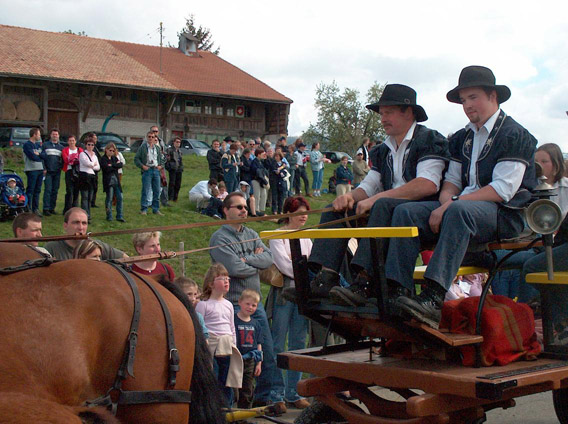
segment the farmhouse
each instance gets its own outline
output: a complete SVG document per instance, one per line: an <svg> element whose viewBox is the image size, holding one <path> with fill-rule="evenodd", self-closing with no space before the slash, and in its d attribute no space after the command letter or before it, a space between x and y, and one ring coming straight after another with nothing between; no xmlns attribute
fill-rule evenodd
<svg viewBox="0 0 568 424"><path fill-rule="evenodd" d="M151 125L159 124L167 141L174 135L208 141L230 135L234 138L249 138L259 136L273 140L287 133L289 111L292 100L213 53L196 49L196 39L187 33L180 36L178 48L153 46L101 39L64 33L56 33L11 26L0 25L0 104L0 126L28 126L37 125L45 129L58 127L62 135L81 134L87 131L101 131L106 121L106 131L118 133L130 142L143 137Z"/></svg>

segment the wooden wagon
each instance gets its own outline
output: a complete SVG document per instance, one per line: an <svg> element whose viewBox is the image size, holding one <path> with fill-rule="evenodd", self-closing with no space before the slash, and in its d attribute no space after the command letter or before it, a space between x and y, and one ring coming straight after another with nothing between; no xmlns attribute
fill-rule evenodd
<svg viewBox="0 0 568 424"><path fill-rule="evenodd" d="M301 255L299 238L332 238L371 237L377 241L371 244L377 260L375 275L384 280L384 271L380 253L384 237L417 237L417 228L401 228L318 229L299 232L269 231L261 233L261 237L288 238L290 242L300 313L346 339L345 343L282 353L278 355L278 367L310 373L315 377L299 382L298 391L303 396L315 397L318 401L298 418L297 423L347 422L351 424L440 423L484 423L486 411L497 408L508 408L514 406L517 397L553 390L554 404L558 418L562 424L568 423L568 348L554 345L544 315L545 348L536 360L514 362L504 366L480 367L465 367L459 359L459 348L470 344L478 349L484 341L481 335L455 334L436 330L414 321L394 320L385 315L384 301L387 294L378 289L376 307L346 307L324 302L310 303L307 258ZM411 354L398 352L394 347L399 343L411 347ZM554 284L568 283L568 275L559 273ZM484 271L478 268L464 267L459 271L463 274ZM551 283L544 277L533 277L529 276L526 281ZM500 245L495 247L521 249L524 245ZM341 393L347 392L361 403L354 403ZM420 279L424 269L417 268L415 278ZM545 299L547 284L543 284L543 299Z"/></svg>

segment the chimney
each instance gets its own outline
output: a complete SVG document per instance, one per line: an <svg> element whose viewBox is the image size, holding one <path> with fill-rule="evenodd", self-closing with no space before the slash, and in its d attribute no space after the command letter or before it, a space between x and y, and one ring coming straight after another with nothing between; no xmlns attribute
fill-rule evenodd
<svg viewBox="0 0 568 424"><path fill-rule="evenodd" d="M188 56L192 56L197 55L197 44L199 40L195 37L188 33L181 33L179 39L179 48L184 54Z"/></svg>

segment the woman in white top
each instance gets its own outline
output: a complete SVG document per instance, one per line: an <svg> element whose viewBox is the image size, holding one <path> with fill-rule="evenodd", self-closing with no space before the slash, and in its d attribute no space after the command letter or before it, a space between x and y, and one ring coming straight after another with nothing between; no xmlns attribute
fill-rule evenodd
<svg viewBox="0 0 568 424"><path fill-rule="evenodd" d="M89 221L91 220L90 208L95 190L96 176L95 171L100 171L100 165L97 157L94 151L95 143L94 137L90 136L85 139L85 151L81 152L79 156L79 163L80 179L79 183L81 194L81 208L87 212Z"/></svg>
<svg viewBox="0 0 568 424"><path fill-rule="evenodd" d="M285 299L281 295L282 289L271 287L271 296L274 300L271 331L274 342L274 353L278 354L284 351L286 336L288 336L288 350L305 349L308 324L306 318L300 314L296 304ZM277 398L283 398L288 403L302 409L310 404L298 395L296 388L301 378L302 373L298 371L286 370L286 380L278 368L273 383L272 390L278 393ZM284 276L284 287L291 287L295 285L289 240L278 239L271 239L269 243L275 265ZM283 208L283 214L301 211L307 211L311 208L305 198L298 196L296 197L288 197L285 201ZM303 227L307 221L308 215L300 215L285 219L285 225L280 229L285 230L297 230ZM300 239L302 254L310 257L313 242L309 239Z"/></svg>
<svg viewBox="0 0 568 424"><path fill-rule="evenodd" d="M553 196L551 200L558 204L562 212L563 217L565 217L568 211L568 178L564 176L565 170L565 166L563 156L559 146L553 143L542 144L536 151L535 156L535 161L542 167L543 175L547 178L546 182L555 188L557 196Z"/></svg>

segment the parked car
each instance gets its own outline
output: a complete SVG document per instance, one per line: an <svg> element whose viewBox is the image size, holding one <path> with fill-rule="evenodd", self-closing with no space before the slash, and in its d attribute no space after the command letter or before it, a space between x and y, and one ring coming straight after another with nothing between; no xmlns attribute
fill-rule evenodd
<svg viewBox="0 0 568 424"><path fill-rule="evenodd" d="M348 157L348 161L350 164L353 163L353 158L352 160L351 156L344 152L334 151L325 151L327 152L322 152L325 157L331 160L332 163L338 163L340 162L342 157L346 156Z"/></svg>
<svg viewBox="0 0 568 424"><path fill-rule="evenodd" d="M0 127L0 147L18 147L22 148L24 143L30 138L29 133L31 127Z"/></svg>
<svg viewBox="0 0 568 424"><path fill-rule="evenodd" d="M110 142L114 143L120 152L130 152L131 150L130 146L117 134L108 132L94 132L97 136L97 144L96 146L99 152L102 154L106 145ZM84 148L84 141L89 133L84 133L79 140L79 144Z"/></svg>
<svg viewBox="0 0 568 424"><path fill-rule="evenodd" d="M182 139L181 146L180 151L181 149L182 154L187 154L201 156L207 156L207 151L212 148L205 142L201 140L193 139ZM170 143L171 145L171 140Z"/></svg>

